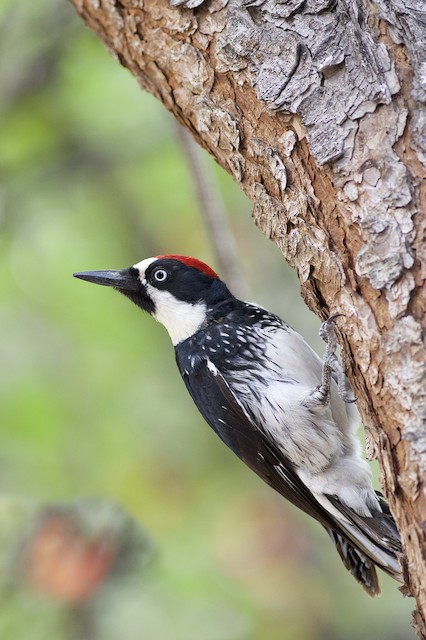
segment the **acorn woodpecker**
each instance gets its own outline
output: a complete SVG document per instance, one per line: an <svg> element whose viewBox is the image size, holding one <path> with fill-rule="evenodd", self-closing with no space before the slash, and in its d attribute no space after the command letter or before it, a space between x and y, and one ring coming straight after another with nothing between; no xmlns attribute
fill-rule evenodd
<svg viewBox="0 0 426 640"><path fill-rule="evenodd" d="M402 551L400 537L387 505L381 495L373 490L368 464L361 458L359 443L355 434L357 420L349 409L344 373L336 357L335 316L323 324L320 333L328 344L323 362L297 332L275 315L256 305L237 299L209 266L194 258L176 255L162 255L144 260L127 269L116 271L92 271L73 274L79 279L115 288L165 326L174 345L177 365L191 397L207 422L222 440L250 468L281 495L320 522L330 535L345 566L371 596L380 593L375 565L402 583L401 569L398 560Z"/></svg>

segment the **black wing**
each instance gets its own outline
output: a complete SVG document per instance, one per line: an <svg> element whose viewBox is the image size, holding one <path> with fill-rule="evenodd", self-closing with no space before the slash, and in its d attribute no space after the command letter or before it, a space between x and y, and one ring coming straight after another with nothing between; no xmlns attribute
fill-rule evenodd
<svg viewBox="0 0 426 640"><path fill-rule="evenodd" d="M252 470L274 489L293 504L320 522L326 527L330 527L340 532L335 520L318 502L295 472L292 464L274 444L268 436L256 426L229 386L225 379L207 359L198 359L190 371L184 370L178 365L190 395L204 418L226 445Z"/></svg>
<svg viewBox="0 0 426 640"><path fill-rule="evenodd" d="M365 536L364 541L349 528L342 526L339 521L319 503L297 474L291 462L275 445L272 439L256 425L233 392L226 380L211 362L206 359L195 358L188 370L181 366L177 356L177 361L182 377L193 400L204 418L226 445L252 470L283 497L321 523L332 538L346 567L370 595L379 594L380 590L374 566L377 564L396 579L401 580L398 563L387 566L375 556L374 547L384 550L394 559L400 549L399 535L390 514L386 513L387 505L383 503L385 513L379 513L373 519L359 516L343 505L333 496L325 496L338 511L353 524L358 531Z"/></svg>

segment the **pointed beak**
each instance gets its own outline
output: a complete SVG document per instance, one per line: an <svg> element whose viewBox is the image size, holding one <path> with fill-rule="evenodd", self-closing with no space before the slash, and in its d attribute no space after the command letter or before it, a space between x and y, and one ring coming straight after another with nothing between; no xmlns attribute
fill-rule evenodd
<svg viewBox="0 0 426 640"><path fill-rule="evenodd" d="M141 283L139 271L133 267L117 271L109 270L95 271L79 272L72 274L77 278L100 285L112 287L123 294L143 310L151 314L155 311L155 304L149 296L145 286Z"/></svg>
<svg viewBox="0 0 426 640"><path fill-rule="evenodd" d="M136 292L140 290L141 284L136 270L131 268L119 271L109 270L95 271L79 272L72 274L77 278L100 285L106 286L110 286L122 292Z"/></svg>

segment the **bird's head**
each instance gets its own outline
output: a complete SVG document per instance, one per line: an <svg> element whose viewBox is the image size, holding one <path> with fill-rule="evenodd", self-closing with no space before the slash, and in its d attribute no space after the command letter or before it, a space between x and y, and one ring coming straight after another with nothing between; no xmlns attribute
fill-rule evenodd
<svg viewBox="0 0 426 640"><path fill-rule="evenodd" d="M129 268L117 271L93 271L74 273L75 277L97 284L112 287L125 295L141 308L152 315L166 327L174 345L193 335L204 323L208 309L232 296L226 286L209 266L195 258L176 255L163 255L145 259Z"/></svg>

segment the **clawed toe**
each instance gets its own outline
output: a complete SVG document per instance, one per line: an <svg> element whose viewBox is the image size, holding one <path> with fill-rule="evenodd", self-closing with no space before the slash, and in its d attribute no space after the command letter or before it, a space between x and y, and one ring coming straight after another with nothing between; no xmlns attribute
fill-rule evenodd
<svg viewBox="0 0 426 640"><path fill-rule="evenodd" d="M328 387L332 370L338 386L338 394L345 403L352 403L356 401L351 390L343 368L338 359L336 353L337 345L337 341L335 329L335 320L345 315L341 313L335 313L322 323L319 333L320 337L324 340L327 345L323 360L323 375L322 386Z"/></svg>
<svg viewBox="0 0 426 640"><path fill-rule="evenodd" d="M320 337L327 343L329 342L330 335L335 332L334 325L337 318L345 315L341 313L335 313L322 323L319 332Z"/></svg>
<svg viewBox="0 0 426 640"><path fill-rule="evenodd" d="M357 399L354 395L351 389L346 388L345 390L338 389L339 395L343 401L347 404L351 404L356 403Z"/></svg>

